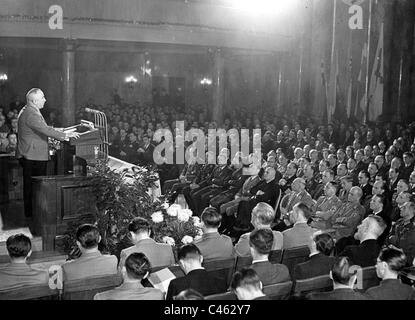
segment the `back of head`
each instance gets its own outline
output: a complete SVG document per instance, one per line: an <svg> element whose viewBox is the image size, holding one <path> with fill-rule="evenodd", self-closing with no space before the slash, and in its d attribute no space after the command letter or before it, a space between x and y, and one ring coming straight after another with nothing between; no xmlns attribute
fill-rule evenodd
<svg viewBox="0 0 415 320"><path fill-rule="evenodd" d="M202 256L200 251L198 247L196 245L192 244L188 244L183 246L178 250L178 260L184 260L188 261L189 260L196 261L200 261L201 256Z"/></svg>
<svg viewBox="0 0 415 320"><path fill-rule="evenodd" d="M77 240L84 249L91 249L97 247L100 241L100 235L97 227L91 224L84 224L80 226L79 226L76 232L76 238Z"/></svg>
<svg viewBox="0 0 415 320"><path fill-rule="evenodd" d="M128 229L129 231L137 234L143 232L150 232L151 227L149 222L145 219L140 217L135 217L129 224Z"/></svg>
<svg viewBox="0 0 415 320"><path fill-rule="evenodd" d="M188 289L181 291L178 295L174 297L174 300L204 300L204 296L200 293L197 291L193 289Z"/></svg>
<svg viewBox="0 0 415 320"><path fill-rule="evenodd" d="M201 218L202 221L207 228L217 228L220 226L222 219L222 215L218 213L216 208L212 207L206 207L202 213Z"/></svg>
<svg viewBox="0 0 415 320"><path fill-rule="evenodd" d="M307 220L311 218L312 213L310 209L309 209L307 205L301 202L299 202L294 206L294 210L295 208L297 214L303 216L305 220Z"/></svg>
<svg viewBox="0 0 415 320"><path fill-rule="evenodd" d="M334 263L331 271L331 275L334 282L338 284L349 285L351 279L354 274L351 274L349 270L351 266L351 265L350 261L348 257L340 256L341 257L337 257Z"/></svg>
<svg viewBox="0 0 415 320"><path fill-rule="evenodd" d="M264 202L259 202L254 208L252 212L252 216L256 222L262 225L271 225L273 222L275 218L275 213L273 208L269 204Z"/></svg>
<svg viewBox="0 0 415 320"><path fill-rule="evenodd" d="M8 253L11 258L26 258L31 250L31 242L29 238L25 235L20 233L21 234L16 234L9 237L6 242L6 245Z"/></svg>
<svg viewBox="0 0 415 320"><path fill-rule="evenodd" d="M233 291L236 291L237 288L243 288L249 291L253 290L258 291L256 290L261 290L262 288L261 282L258 275L257 275L256 271L250 268L242 268L241 270L234 273L232 281L230 286Z"/></svg>
<svg viewBox="0 0 415 320"><path fill-rule="evenodd" d="M314 238L314 243L315 241L317 251L327 256L331 256L333 252L335 245L334 241L331 235L327 233L319 233L321 234L317 234Z"/></svg>
<svg viewBox="0 0 415 320"><path fill-rule="evenodd" d="M389 247L383 248L380 252L378 258L378 260L382 262L386 262L388 266L390 271L395 272L399 272L406 266L407 258L403 250L390 246Z"/></svg>
<svg viewBox="0 0 415 320"><path fill-rule="evenodd" d="M133 253L128 256L125 262L125 266L127 274L129 278L141 280L142 279L148 274L151 272L151 265L148 259L145 255L146 254L139 252L141 253Z"/></svg>
<svg viewBox="0 0 415 320"><path fill-rule="evenodd" d="M254 248L259 254L269 254L272 248L273 244L274 238L272 230L268 229L258 229L260 230L255 230L250 233L249 242L250 246Z"/></svg>

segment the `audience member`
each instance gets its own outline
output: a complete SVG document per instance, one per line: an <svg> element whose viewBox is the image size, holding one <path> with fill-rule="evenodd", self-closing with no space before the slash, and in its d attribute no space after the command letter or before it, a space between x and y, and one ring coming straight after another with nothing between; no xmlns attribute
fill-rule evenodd
<svg viewBox="0 0 415 320"><path fill-rule="evenodd" d="M233 292L237 295L238 300L271 300L263 293L262 288L263 286L258 275L253 269L248 268L244 268L235 273L232 280L231 284L231 288Z"/></svg>

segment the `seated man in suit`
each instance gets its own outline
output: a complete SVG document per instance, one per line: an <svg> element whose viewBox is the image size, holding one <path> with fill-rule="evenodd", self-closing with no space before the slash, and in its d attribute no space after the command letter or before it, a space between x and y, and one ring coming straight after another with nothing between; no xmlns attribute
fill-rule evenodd
<svg viewBox="0 0 415 320"><path fill-rule="evenodd" d="M352 265L347 257L337 257L330 272L330 277L333 282L333 291L327 292L313 292L308 294L307 297L308 300L367 300L366 296L358 292L353 290L354 284L356 282L357 274L357 270L351 272L350 268Z"/></svg>
<svg viewBox="0 0 415 320"><path fill-rule="evenodd" d="M327 233L316 232L313 237L313 241L310 241L310 253L308 261L299 264L295 266L294 271L294 278L298 280L311 278L323 275L328 275L334 263L335 258L332 255L335 246L333 238Z"/></svg>
<svg viewBox="0 0 415 320"><path fill-rule="evenodd" d="M182 291L188 289L193 289L205 296L226 291L226 287L223 283L219 283L215 278L211 277L207 271L202 267L203 257L195 244L189 244L181 247L178 252L178 256L179 264L186 276L178 278L172 280L169 285L166 297L166 300L171 300Z"/></svg>
<svg viewBox="0 0 415 320"><path fill-rule="evenodd" d="M314 220L309 224L313 227L317 229L326 229L326 221L330 219L331 215L336 211L336 209L340 207L342 203L336 195L337 187L336 183L332 181L326 184L324 188L325 196L319 198L316 204L316 210L315 214L312 219Z"/></svg>
<svg viewBox="0 0 415 320"><path fill-rule="evenodd" d="M265 202L274 207L279 196L281 191L279 187L276 183L275 178L276 170L272 167L267 167L264 172L264 180L257 187L257 193L248 200L239 202L237 217L235 221L234 234L237 238L244 232L249 231L252 227L251 222L251 213L253 208L260 202Z"/></svg>
<svg viewBox="0 0 415 320"><path fill-rule="evenodd" d="M289 222L285 218L286 224L292 224L293 227L282 232L283 236L283 249L287 249L295 247L308 246L312 238L312 236L317 230L309 226L307 222L311 216L311 211L304 203L300 202L295 205L293 209L289 215Z"/></svg>
<svg viewBox="0 0 415 320"><path fill-rule="evenodd" d="M144 165L150 165L154 164L153 156L153 152L155 148L155 147L151 142L151 138L153 138L147 135L143 135L143 146L141 147L137 150L138 154L138 156L139 164Z"/></svg>
<svg viewBox="0 0 415 320"><path fill-rule="evenodd" d="M222 217L217 211L214 207L207 207L203 212L201 216L202 225L202 229L203 233L202 238L194 241L194 243L200 250L202 255L206 261L211 260L221 260L234 257L234 249L232 241L230 237L218 233L218 229L221 223Z"/></svg>
<svg viewBox="0 0 415 320"><path fill-rule="evenodd" d="M98 229L96 226L89 224L84 224L79 226L76 233L77 244L82 256L74 260L67 261L62 265L64 281L73 280L103 275L117 274L117 258L113 255L103 255L98 249L98 245L101 239Z"/></svg>
<svg viewBox="0 0 415 320"><path fill-rule="evenodd" d="M259 229L251 232L249 240L251 255L253 259L252 263L253 264L249 267L256 271L263 285L267 285L289 281L291 280L288 268L282 264L272 264L269 260L269 255L273 245L273 234L272 230L268 229Z"/></svg>
<svg viewBox="0 0 415 320"><path fill-rule="evenodd" d="M378 237L382 234L386 227L386 225L382 217L375 215L370 215L364 219L360 225L358 226L357 231L354 236L355 239L360 241L360 245L355 245L347 246L343 252L339 255L349 257L352 263L361 267L374 266L381 247L378 242Z"/></svg>
<svg viewBox="0 0 415 320"><path fill-rule="evenodd" d="M262 284L260 279L257 274L253 269L248 268L244 268L239 271L235 272L231 284L231 288L238 298L238 300L271 300L262 292Z"/></svg>
<svg viewBox="0 0 415 320"><path fill-rule="evenodd" d="M130 223L128 228L133 241L135 245L122 250L120 256L119 269L121 270L124 265L126 259L132 252L140 252L144 253L151 263L152 267L172 266L175 262L173 251L171 245L156 242L150 237L151 229L149 222L145 219L140 217L135 217Z"/></svg>
<svg viewBox="0 0 415 320"><path fill-rule="evenodd" d="M407 258L403 251L393 247L392 247L382 249L377 259L376 268L377 276L382 279L381 283L378 286L370 288L366 291L366 294L369 298L377 300L415 300L415 291L411 286L402 283L400 279L398 279L399 272L405 267Z"/></svg>
<svg viewBox="0 0 415 320"><path fill-rule="evenodd" d="M273 208L268 204L263 202L259 202L254 208L252 212L251 219L251 223L254 227L254 230L266 229L271 230L271 225L275 218L275 212ZM242 235L239 239L235 246L235 250L237 255L242 257L246 257L251 255L249 243L250 236L249 232ZM277 231L273 231L274 238L273 243L271 250L281 250L283 246L283 236L281 232Z"/></svg>
<svg viewBox="0 0 415 320"><path fill-rule="evenodd" d="M155 288L143 287L141 281L149 275L151 271L151 266L147 257L142 253L131 253L125 261L125 266L122 268L123 284L120 286L108 291L98 293L94 296L94 300L164 300L164 293L160 290Z"/></svg>
<svg viewBox="0 0 415 320"><path fill-rule="evenodd" d="M23 234L16 234L9 237L6 242L7 251L10 258L10 263L0 267L0 291L26 286L48 284L49 278L48 271L36 269L27 264L27 260L30 256L32 252L31 247L31 242L29 238Z"/></svg>

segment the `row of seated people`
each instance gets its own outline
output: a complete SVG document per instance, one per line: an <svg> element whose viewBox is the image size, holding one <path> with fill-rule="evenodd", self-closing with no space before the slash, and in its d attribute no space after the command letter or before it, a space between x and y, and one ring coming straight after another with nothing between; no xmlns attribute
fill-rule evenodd
<svg viewBox="0 0 415 320"><path fill-rule="evenodd" d="M182 247L178 252L178 262L186 276L171 280L165 299L171 299L185 289L192 288L205 295L222 292L226 290L222 283L211 278L202 266L203 261L228 258L237 255L249 254L252 258L252 268L258 275L263 285L278 283L312 277L329 273L334 260L332 256L335 247L333 238L327 233L315 233L315 230L307 225L309 210L303 203L295 205L291 214L296 226L281 233L270 229L275 215L274 209L266 203L260 203L253 209L252 218L255 229L250 233L243 235L234 248L229 237L218 234L221 216L214 208L208 208L202 213L203 237L192 244ZM173 265L175 261L171 246L154 242L150 237L150 225L144 218L136 218L128 225L135 245L122 251L119 264L115 256L102 255L98 250L100 236L96 227L92 225L83 225L78 229L76 237L82 254L80 258L63 264L63 282L100 275L122 273L125 283L110 293L100 294L95 298L100 299L117 297L133 299L153 299L164 297L160 292L143 288L139 283L151 271L151 267L168 266ZM12 263L0 269L0 282L3 291L17 286L48 282L48 275L46 271L32 269L26 262L31 251L30 240L22 234L8 238L7 247ZM376 239L384 232L385 224L381 218L374 214L365 219L359 227L355 237L362 243L347 248L337 256L347 256L353 263L361 266L376 265L380 249ZM307 262L295 266L292 276L285 265L269 262L270 251L277 249L302 246L309 245L310 257ZM407 265L405 256L405 262L402 267Z"/></svg>

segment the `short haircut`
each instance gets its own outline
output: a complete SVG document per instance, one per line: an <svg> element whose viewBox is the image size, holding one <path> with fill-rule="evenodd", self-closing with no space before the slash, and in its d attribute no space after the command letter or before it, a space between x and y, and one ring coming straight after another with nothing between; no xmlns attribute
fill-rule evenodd
<svg viewBox="0 0 415 320"><path fill-rule="evenodd" d="M271 250L273 245L274 237L272 230L268 229L258 229L260 230L255 230L250 233L249 241L249 245L255 249L258 253L263 254L269 254Z"/></svg>
<svg viewBox="0 0 415 320"><path fill-rule="evenodd" d="M8 253L11 258L22 258L27 257L31 249L31 242L29 238L25 235L21 233L10 236L7 240L6 245Z"/></svg>
<svg viewBox="0 0 415 320"><path fill-rule="evenodd" d="M349 282L353 274L350 273L349 269L351 265L351 263L348 257L341 256L336 258L331 270L332 276L333 281L340 284L349 285Z"/></svg>
<svg viewBox="0 0 415 320"><path fill-rule="evenodd" d="M295 207L301 211L305 219L307 219L307 221L310 217L311 219L312 213L309 207L305 204L301 202L299 202L293 207Z"/></svg>
<svg viewBox="0 0 415 320"><path fill-rule="evenodd" d="M327 233L321 233L314 236L314 241L316 245L316 249L320 252L327 256L329 256L333 253L335 246L334 240L333 239L331 235Z"/></svg>
<svg viewBox="0 0 415 320"><path fill-rule="evenodd" d="M192 244L188 244L183 246L178 250L178 260L199 260L200 256L202 256L202 255L199 249L196 245Z"/></svg>
<svg viewBox="0 0 415 320"><path fill-rule="evenodd" d="M176 296L175 295L174 300L204 300L204 296L199 292L195 290L190 288L182 291Z"/></svg>
<svg viewBox="0 0 415 320"><path fill-rule="evenodd" d="M127 258L125 262L125 266L128 276L134 279L143 279L143 278L146 274L151 272L151 266L150 262L144 253L140 252L136 252L131 254L127 257Z"/></svg>
<svg viewBox="0 0 415 320"><path fill-rule="evenodd" d="M372 214L367 217L369 218L376 223L374 232L375 232L378 237L383 233L387 226L383 218L379 216Z"/></svg>
<svg viewBox="0 0 415 320"><path fill-rule="evenodd" d="M41 90L38 88L33 88L29 90L26 95L26 100L27 102L32 101L32 96L38 93Z"/></svg>
<svg viewBox="0 0 415 320"><path fill-rule="evenodd" d="M83 224L77 228L76 234L76 238L83 248L87 249L91 249L92 248L97 247L100 239L100 236L99 231L97 227L91 224Z"/></svg>
<svg viewBox="0 0 415 320"><path fill-rule="evenodd" d="M390 246L389 247L383 248L380 252L378 258L379 260L387 263L389 267L390 270L397 272L401 271L406 265L407 259L407 258L403 250Z"/></svg>
<svg viewBox="0 0 415 320"><path fill-rule="evenodd" d="M329 168L325 170L324 169L323 173L326 172L328 172L331 177L334 178L335 176L335 174L333 170ZM340 163L339 166L341 165Z"/></svg>
<svg viewBox="0 0 415 320"><path fill-rule="evenodd" d="M370 179L370 173L369 175L368 171L364 170L362 170L358 173L361 174L362 174L368 179Z"/></svg>
<svg viewBox="0 0 415 320"><path fill-rule="evenodd" d="M259 202L254 208L252 212L252 216L260 223L263 225L271 225L273 222L275 218L275 212L273 208L268 204L264 202Z"/></svg>
<svg viewBox="0 0 415 320"><path fill-rule="evenodd" d="M151 227L149 222L145 219L141 217L136 217L129 223L128 230L135 233L148 232L150 232Z"/></svg>
<svg viewBox="0 0 415 320"><path fill-rule="evenodd" d="M243 287L247 289L250 288L254 289L261 290L261 282L259 277L255 270L254 270L250 268L242 268L241 270L234 273L232 281L230 286L233 291L240 287Z"/></svg>
<svg viewBox="0 0 415 320"><path fill-rule="evenodd" d="M386 196L383 194L375 194L377 195L373 195L373 197L378 197L384 208L386 205Z"/></svg>
<svg viewBox="0 0 415 320"><path fill-rule="evenodd" d="M208 227L214 228L218 228L219 227L222 220L222 215L218 212L216 208L212 207L208 207L203 210L201 217L202 222Z"/></svg>

